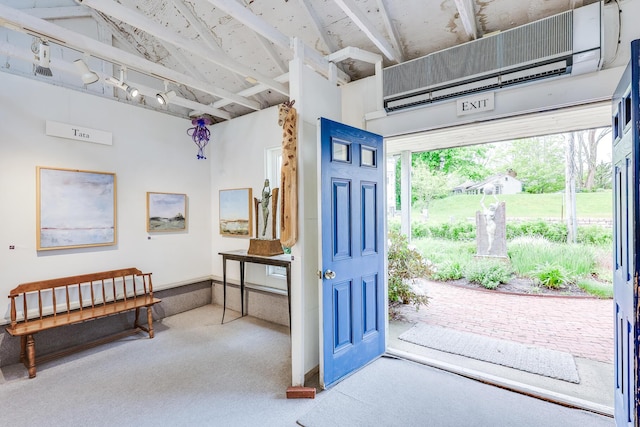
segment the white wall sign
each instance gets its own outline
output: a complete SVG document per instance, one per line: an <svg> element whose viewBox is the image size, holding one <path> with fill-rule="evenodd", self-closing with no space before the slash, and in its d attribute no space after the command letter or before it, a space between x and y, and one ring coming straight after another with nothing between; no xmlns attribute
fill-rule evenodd
<svg viewBox="0 0 640 427"><path fill-rule="evenodd" d="M457 115L460 116L494 110L494 92L480 94L478 95L459 99L456 101Z"/></svg>
<svg viewBox="0 0 640 427"><path fill-rule="evenodd" d="M112 145L112 133L68 124L51 121L46 120L46 135L70 139L107 145Z"/></svg>

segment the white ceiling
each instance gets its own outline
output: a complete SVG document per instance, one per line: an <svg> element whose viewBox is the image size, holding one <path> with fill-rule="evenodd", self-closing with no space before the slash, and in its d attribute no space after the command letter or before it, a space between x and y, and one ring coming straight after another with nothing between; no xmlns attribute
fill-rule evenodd
<svg viewBox="0 0 640 427"><path fill-rule="evenodd" d="M51 43L52 77L34 76L40 80L81 89L107 96L115 96L126 102L187 117L192 110L210 113L217 122L281 103L288 98L288 63L293 57L292 41L298 39L307 63L321 73L329 73L327 56L348 47L355 47L382 56L384 66L396 64L463 43L493 32L506 30L593 2L589 0L442 0L438 2L419 0L76 0L0 0L0 48L0 70L33 76L33 56L31 49L35 34ZM143 96L130 101L123 92L99 81L84 88L71 62L83 57L101 77L117 77L124 66L127 81L139 87ZM340 82L357 80L374 74L373 64L357 59L348 59L337 63ZM166 86L178 94L168 108L157 106L154 94Z"/></svg>

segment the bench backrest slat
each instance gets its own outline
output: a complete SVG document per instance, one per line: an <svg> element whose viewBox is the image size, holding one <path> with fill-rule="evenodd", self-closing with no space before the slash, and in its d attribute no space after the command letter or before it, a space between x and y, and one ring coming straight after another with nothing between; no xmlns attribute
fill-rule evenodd
<svg viewBox="0 0 640 427"><path fill-rule="evenodd" d="M128 268L126 269L114 270L96 273L45 280L31 282L21 284L10 292L10 296L13 294L17 295L26 292L58 287L64 286L71 283L82 283L98 281L104 279L111 279L111 278L123 275L127 276L132 275L140 275L142 274L140 270L136 268Z"/></svg>
<svg viewBox="0 0 640 427"><path fill-rule="evenodd" d="M136 285L136 276L142 282L141 287L145 295L153 297L153 289L151 279L151 273L143 273L136 268L128 268L97 273L24 283L10 291L9 297L11 301L11 326L37 316L41 319L47 316L65 313L70 313L75 310L82 310L89 307L95 307L96 303L104 305L113 301L132 299L136 300L141 288ZM90 301L84 301L82 285L90 287ZM64 309L58 306L58 292L62 292L66 301L62 302ZM18 312L16 304L21 297L22 301L22 313ZM110 296L106 290L108 285L114 293ZM32 307L32 313L29 312L29 307L37 303L38 307ZM95 291L93 286L100 286L101 290ZM132 282L131 288L127 284L127 279ZM100 294L103 301L96 301ZM88 294L85 289L84 296ZM119 288L122 293L118 293ZM47 304L52 304L51 308Z"/></svg>

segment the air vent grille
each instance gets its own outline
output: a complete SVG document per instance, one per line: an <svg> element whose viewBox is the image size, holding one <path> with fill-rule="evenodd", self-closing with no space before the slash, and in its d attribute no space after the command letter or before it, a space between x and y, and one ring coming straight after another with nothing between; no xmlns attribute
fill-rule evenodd
<svg viewBox="0 0 640 427"><path fill-rule="evenodd" d="M467 43L384 69L383 73L384 99L388 100L428 93L436 89L454 86L501 75L506 72L527 68L533 64L549 63L562 59L568 58L572 55L573 13L569 11L485 38Z"/></svg>

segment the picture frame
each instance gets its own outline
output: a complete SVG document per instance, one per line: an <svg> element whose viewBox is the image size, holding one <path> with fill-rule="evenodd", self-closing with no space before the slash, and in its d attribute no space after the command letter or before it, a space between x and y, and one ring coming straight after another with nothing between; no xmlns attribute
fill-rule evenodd
<svg viewBox="0 0 640 427"><path fill-rule="evenodd" d="M117 245L116 194L116 177L115 173L36 166L36 227L37 251Z"/></svg>
<svg viewBox="0 0 640 427"><path fill-rule="evenodd" d="M146 222L147 232L179 232L187 230L187 195L180 193L146 192Z"/></svg>
<svg viewBox="0 0 640 427"><path fill-rule="evenodd" d="M247 238L252 237L252 188L238 188L236 189L228 189L220 190L219 195L219 226L220 234L224 236L237 237L243 237Z"/></svg>

